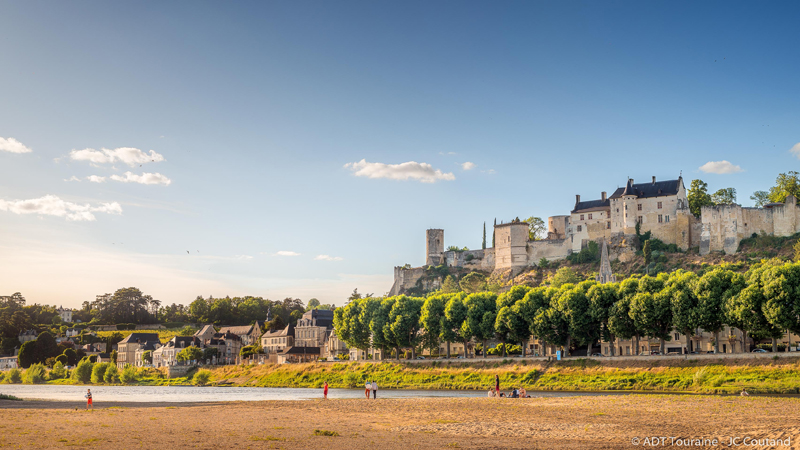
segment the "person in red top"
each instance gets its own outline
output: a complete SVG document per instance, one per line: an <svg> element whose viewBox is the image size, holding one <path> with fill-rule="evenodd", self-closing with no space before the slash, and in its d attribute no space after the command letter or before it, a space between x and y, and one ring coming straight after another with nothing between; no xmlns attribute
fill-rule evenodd
<svg viewBox="0 0 800 450"><path fill-rule="evenodd" d="M328 384L326 381L324 384L324 399L327 399L328 393Z"/></svg>
<svg viewBox="0 0 800 450"><path fill-rule="evenodd" d="M85 396L85 397L87 400L86 410L88 410L91 408L93 412L92 394L90 389L87 389L87 393Z"/></svg>
<svg viewBox="0 0 800 450"><path fill-rule="evenodd" d="M500 388L500 384L499 377L497 374L495 377L495 392L498 393L499 393Z"/></svg>

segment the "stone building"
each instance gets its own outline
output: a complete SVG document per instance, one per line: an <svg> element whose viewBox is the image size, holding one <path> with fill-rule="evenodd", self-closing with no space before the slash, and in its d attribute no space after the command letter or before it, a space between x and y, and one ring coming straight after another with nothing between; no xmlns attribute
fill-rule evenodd
<svg viewBox="0 0 800 450"><path fill-rule="evenodd" d="M73 319L73 310L71 309L66 309L62 307L59 307L56 311L59 315L62 322L67 323L72 323Z"/></svg>
<svg viewBox="0 0 800 450"><path fill-rule="evenodd" d="M133 332L117 344L117 366L120 370L127 364L137 366L136 352L141 349L147 347L152 347L152 350L155 350L155 344L160 345L159 337L157 333L139 333Z"/></svg>
<svg viewBox="0 0 800 450"><path fill-rule="evenodd" d="M301 347L323 347L329 335L329 333L333 328L333 311L317 309L313 309L304 313L302 317L298 319L295 328L294 346Z"/></svg>
<svg viewBox="0 0 800 450"><path fill-rule="evenodd" d="M261 345L266 354L271 354L281 352L286 348L294 346L294 335L295 333L293 324L289 324L283 329L272 332L267 332L262 335L261 340Z"/></svg>
<svg viewBox="0 0 800 450"><path fill-rule="evenodd" d="M262 322L256 321L254 325L246 326L234 326L220 327L219 334L223 334L229 333L237 335L241 340L243 346L252 345L258 343L262 333L261 328Z"/></svg>

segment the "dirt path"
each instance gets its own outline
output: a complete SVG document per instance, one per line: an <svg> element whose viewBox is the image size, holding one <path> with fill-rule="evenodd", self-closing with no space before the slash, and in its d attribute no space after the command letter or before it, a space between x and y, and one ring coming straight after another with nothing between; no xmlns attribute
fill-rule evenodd
<svg viewBox="0 0 800 450"><path fill-rule="evenodd" d="M727 448L731 437L790 439L792 446L749 446L744 448L800 448L800 399L771 397L629 396L614 396L522 399L429 399L238 402L232 403L177 405L129 404L104 405L99 401L94 412L75 411L72 405L61 402L0 402L0 448L64 448L167 449L171 448L226 449L426 449L460 448L481 449L630 449L641 447L644 438L656 436L722 440L717 446L694 445L690 448ZM338 436L316 436L315 430L335 432ZM638 447L632 444L633 439L640 439Z"/></svg>

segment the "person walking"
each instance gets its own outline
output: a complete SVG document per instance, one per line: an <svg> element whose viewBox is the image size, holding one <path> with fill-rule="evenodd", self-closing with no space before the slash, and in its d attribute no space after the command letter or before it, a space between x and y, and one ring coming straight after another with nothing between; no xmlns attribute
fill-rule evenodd
<svg viewBox="0 0 800 450"><path fill-rule="evenodd" d="M377 397L377 393L378 387L377 382L373 380L372 383L372 389L373 399L376 399Z"/></svg>
<svg viewBox="0 0 800 450"><path fill-rule="evenodd" d="M499 393L500 389L500 384L499 375L495 375L495 389L496 393Z"/></svg>
<svg viewBox="0 0 800 450"><path fill-rule="evenodd" d="M366 399L369 399L370 397L370 392L372 388L372 383L369 381L367 381L365 385L365 391Z"/></svg>
<svg viewBox="0 0 800 450"><path fill-rule="evenodd" d="M328 385L327 380L324 384L323 391L324 389L324 399L327 400L328 396Z"/></svg>
<svg viewBox="0 0 800 450"><path fill-rule="evenodd" d="M85 396L85 397L87 400L86 410L88 410L91 408L92 412L93 410L93 405L92 398L92 394L90 389L87 389L87 393Z"/></svg>

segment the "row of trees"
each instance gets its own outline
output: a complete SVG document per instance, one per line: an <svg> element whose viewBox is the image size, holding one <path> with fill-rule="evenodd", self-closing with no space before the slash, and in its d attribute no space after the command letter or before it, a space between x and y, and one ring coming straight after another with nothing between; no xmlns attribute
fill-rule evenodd
<svg viewBox="0 0 800 450"><path fill-rule="evenodd" d="M769 260L754 265L744 274L720 267L699 276L691 272L680 270L655 276L632 277L618 283L599 284L589 281L533 288L519 285L499 295L491 292L436 294L423 298L403 296L357 299L334 311L336 334L351 347L365 350L369 348L394 349L399 358L400 349L411 348L413 358L417 347L436 349L444 341L450 357L450 342L463 342L466 354L467 343L474 340L486 348L486 341L495 339L503 343L521 343L524 352L526 341L533 335L547 345L567 349L583 345L590 349L600 339L613 343L617 339L632 339L637 350L640 337L660 339L662 353L674 330L685 335L687 340L701 330L714 333L715 349L719 349L720 333L726 325L739 329L756 340L773 338L773 349L785 330L800 334L800 263L785 263L779 260Z"/></svg>
<svg viewBox="0 0 800 450"><path fill-rule="evenodd" d="M691 183L687 196L690 210L696 217L700 216L702 207L736 203L737 192L732 187L720 189L713 193L708 193L708 184L696 178ZM800 173L793 171L778 174L774 185L767 190L760 190L753 193L750 197L758 208L770 203L782 203L790 194L800 199Z"/></svg>

